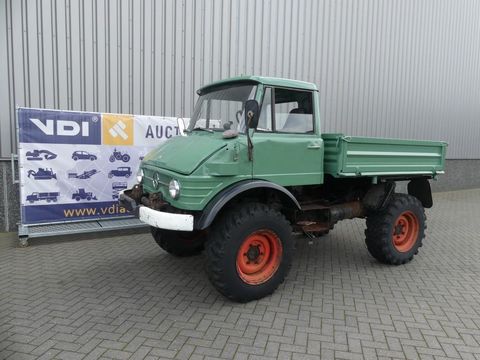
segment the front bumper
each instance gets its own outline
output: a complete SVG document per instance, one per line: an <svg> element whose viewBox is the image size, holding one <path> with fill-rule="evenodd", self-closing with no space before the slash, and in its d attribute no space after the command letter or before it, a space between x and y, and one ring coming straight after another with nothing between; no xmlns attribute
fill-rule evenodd
<svg viewBox="0 0 480 360"><path fill-rule="evenodd" d="M130 197L131 192L135 191L135 187L133 190L124 190L120 192L119 199L119 203L131 212L132 212L143 222L151 226L161 229L183 231L193 231L194 227L194 216L189 214L179 214L159 211L137 203L134 198Z"/></svg>

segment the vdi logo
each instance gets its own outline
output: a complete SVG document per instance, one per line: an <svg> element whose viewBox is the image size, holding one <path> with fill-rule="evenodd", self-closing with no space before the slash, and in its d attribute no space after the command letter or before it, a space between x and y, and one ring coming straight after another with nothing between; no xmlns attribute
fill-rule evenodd
<svg viewBox="0 0 480 360"><path fill-rule="evenodd" d="M128 135L125 131L125 130L127 127L127 125L121 120L120 120L112 126L109 130L110 135L115 138L115 137L119 136L124 140L128 139L129 136Z"/></svg>
<svg viewBox="0 0 480 360"><path fill-rule="evenodd" d="M103 141L101 142L105 145L115 145L128 146L133 145L134 139L134 115L112 114L102 114Z"/></svg>
<svg viewBox="0 0 480 360"><path fill-rule="evenodd" d="M36 125L44 134L49 135L55 135L55 129L57 135L64 136L73 136L80 135L85 137L89 137L89 121L82 121L80 126L78 122L70 120L59 120L55 121L51 119L46 119L45 123L38 119L34 118L30 118L30 121Z"/></svg>
<svg viewBox="0 0 480 360"><path fill-rule="evenodd" d="M20 142L50 143L89 144L101 144L101 135L100 114L94 113L69 112L49 110L20 108L18 111L18 115L20 131Z"/></svg>

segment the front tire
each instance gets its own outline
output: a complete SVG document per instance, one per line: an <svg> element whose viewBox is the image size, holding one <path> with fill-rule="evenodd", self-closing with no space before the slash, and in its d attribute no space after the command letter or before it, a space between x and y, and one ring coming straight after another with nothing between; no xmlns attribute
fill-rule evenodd
<svg viewBox="0 0 480 360"><path fill-rule="evenodd" d="M197 255L204 249L205 237L203 231L198 231L188 232L167 230L151 227L151 233L155 241L162 249L171 254L178 257L185 257Z"/></svg>
<svg viewBox="0 0 480 360"><path fill-rule="evenodd" d="M220 293L234 301L245 302L264 297L272 293L284 280L291 266L294 248L291 226L282 213L263 204L257 203L248 203L226 210L216 221L212 226L206 245L207 263L207 272L211 282Z"/></svg>
<svg viewBox="0 0 480 360"><path fill-rule="evenodd" d="M405 194L394 194L385 209L380 212L374 212L367 215L367 228L365 231L367 248L370 254L379 261L386 264L400 265L410 262L417 253L425 236L426 218L422 204L416 197Z"/></svg>

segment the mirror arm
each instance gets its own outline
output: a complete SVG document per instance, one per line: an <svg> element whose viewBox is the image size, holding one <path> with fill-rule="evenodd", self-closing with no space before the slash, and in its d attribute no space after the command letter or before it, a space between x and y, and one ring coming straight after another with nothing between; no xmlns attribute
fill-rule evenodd
<svg viewBox="0 0 480 360"><path fill-rule="evenodd" d="M250 126L254 115L252 111L248 111L247 116L248 119L247 124L246 132L247 132L248 155L249 161L253 161L253 143L251 139L250 132Z"/></svg>
<svg viewBox="0 0 480 360"><path fill-rule="evenodd" d="M188 132L185 127L185 123L183 122L183 118L177 117L177 123L178 131L181 136L186 136L186 132Z"/></svg>

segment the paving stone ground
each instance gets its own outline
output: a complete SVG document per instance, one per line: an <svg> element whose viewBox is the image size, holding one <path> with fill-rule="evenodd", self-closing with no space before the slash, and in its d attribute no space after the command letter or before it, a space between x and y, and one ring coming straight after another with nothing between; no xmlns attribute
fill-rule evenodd
<svg viewBox="0 0 480 360"><path fill-rule="evenodd" d="M211 286L203 270L205 260L203 255L187 259L177 259L163 252L147 234L84 239L78 240L78 235L60 239L32 240L29 248L18 248L16 244L0 246L0 359L202 359L206 358L241 359L480 359L480 189L435 194L435 207L427 211L428 225L426 243L412 263L399 267L381 265L368 254L364 244L364 220L341 222L331 234L311 244L304 238L299 239L292 269L285 283L270 297L245 304L236 304L224 299Z"/></svg>

